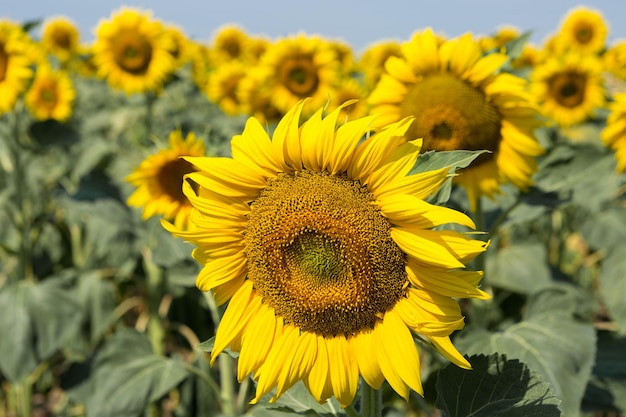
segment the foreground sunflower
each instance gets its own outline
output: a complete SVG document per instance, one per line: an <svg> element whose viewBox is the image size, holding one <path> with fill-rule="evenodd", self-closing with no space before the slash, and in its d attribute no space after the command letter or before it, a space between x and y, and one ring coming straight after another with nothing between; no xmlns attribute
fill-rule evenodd
<svg viewBox="0 0 626 417"><path fill-rule="evenodd" d="M169 138L169 148L163 149L147 158L125 179L137 188L130 196L127 201L128 205L135 207L143 208L142 216L144 220L156 215L162 215L167 219L173 221L177 228L184 229L188 228L188 220L191 204L182 192L183 178L186 174L195 171L194 167L188 162L180 158L186 156L200 157L205 155L205 146L203 141L195 137L194 133L189 133L184 139L179 129L170 133Z"/></svg>
<svg viewBox="0 0 626 417"><path fill-rule="evenodd" d="M626 93L615 94L614 100L609 106L610 113L607 119L607 123L601 134L601 139L606 146L616 151L617 167L617 172L626 172Z"/></svg>
<svg viewBox="0 0 626 417"><path fill-rule="evenodd" d="M420 151L420 140L407 141L404 136L411 120L405 119L369 136L373 116L352 120L336 128L341 106L324 118L321 109L300 126L302 101L281 118L271 139L258 121L250 117L242 134L232 138L232 158L185 158L199 170L186 176L198 185L197 192L187 184L184 191L194 207L189 220L196 226L187 232L164 222L166 229L198 246L192 254L204 266L197 278L197 286L204 291L212 290L218 304L229 303L217 330L211 362L227 347L240 352L238 363L239 381L251 374L258 381L254 403L276 387L272 402L301 379L317 401L323 402L334 395L344 407L352 403L360 376L372 387L378 389L385 379L406 400L411 389L422 394L419 357L411 331L430 341L447 359L464 368L471 367L450 342L449 335L464 325L456 297L489 298L476 286L483 273L463 270L464 264L485 250L486 243L449 230L432 230L435 226L451 223L474 227L467 215L423 201L448 179L448 167L409 176Z"/></svg>
<svg viewBox="0 0 626 417"><path fill-rule="evenodd" d="M58 71L54 71L47 66L42 66L37 69L35 78L31 86L25 96L25 103L31 113L39 120L54 119L63 122L69 119L73 110L73 105L76 95L73 85L69 77L64 72Z"/></svg>
<svg viewBox="0 0 626 417"><path fill-rule="evenodd" d="M416 117L407 131L409 136L424 138L423 150L449 151L454 150L488 150L492 153L481 156L469 167L461 171L455 181L466 189L473 211L481 195L492 196L499 191L500 184L508 182L523 190L532 185L531 176L537 169L535 158L543 152L534 135L534 131L540 124L535 106L526 90L526 81L511 74L496 72L509 58L503 53L483 54L479 44L470 34L441 42L430 29L413 36L411 40L402 45L402 57L390 57L386 62L386 70L368 100L372 107L372 113L380 115L378 121L383 124L397 121L408 116Z"/></svg>
<svg viewBox="0 0 626 417"><path fill-rule="evenodd" d="M98 75L106 79L113 88L124 90L127 94L155 91L161 87L167 76L173 71L175 59L172 55L174 44L159 21L152 19L149 13L129 8L123 8L112 15L110 20L101 21L96 30L96 40L93 46L94 62L98 69Z"/></svg>
<svg viewBox="0 0 626 417"><path fill-rule="evenodd" d="M578 53L567 53L561 56L553 57L536 66L531 74L531 89L546 116L552 119L561 126L570 126L585 121L593 115L594 110L603 107L605 103L605 90L603 84L603 69L602 62L593 55L582 55Z"/></svg>

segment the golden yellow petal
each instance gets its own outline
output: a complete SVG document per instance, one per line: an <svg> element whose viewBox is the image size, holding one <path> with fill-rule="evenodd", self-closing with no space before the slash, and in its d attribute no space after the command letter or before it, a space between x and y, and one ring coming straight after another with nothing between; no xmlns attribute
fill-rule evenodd
<svg viewBox="0 0 626 417"><path fill-rule="evenodd" d="M387 217L393 224L406 226L410 225L420 228L430 228L444 224L455 223L471 228L475 228L474 222L466 215L458 211L448 208L440 206L436 206L414 196L405 194L390 194L381 199L377 202L382 214Z"/></svg>
<svg viewBox="0 0 626 417"><path fill-rule="evenodd" d="M405 253L416 258L424 263L445 268L464 268L464 264L453 253L441 236L439 231L435 232L421 229L417 231L403 227L393 226L390 231L392 238Z"/></svg>
<svg viewBox="0 0 626 417"><path fill-rule="evenodd" d="M276 322L275 314L273 309L268 308L265 304L261 304L258 314L251 319L249 326L243 334L242 339L242 347L238 361L238 379L241 383L249 374L256 372L267 356L274 341Z"/></svg>
<svg viewBox="0 0 626 417"><path fill-rule="evenodd" d="M324 403L333 393L329 371L330 366L329 357L326 340L323 336L316 336L317 348L317 357L315 362L312 367L310 372L304 380L305 384L315 399L320 403Z"/></svg>
<svg viewBox="0 0 626 417"><path fill-rule="evenodd" d="M371 127L372 122L376 116L369 116L347 122L337 130L336 137L333 147L329 169L331 174L335 174L346 171L351 161L353 153L357 145L364 135Z"/></svg>
<svg viewBox="0 0 626 417"><path fill-rule="evenodd" d="M282 154L278 158L275 154L276 150L272 145L269 137L267 133L256 118L249 118L241 135L234 136L231 141L232 149L232 157L246 166L256 171L258 175L267 178L274 177L285 169Z"/></svg>
<svg viewBox="0 0 626 417"><path fill-rule="evenodd" d="M353 401L358 385L358 365L351 347L344 336L340 335L333 338L327 339L328 354L330 361L330 379L334 394L342 407L346 407Z"/></svg>
<svg viewBox="0 0 626 417"><path fill-rule="evenodd" d="M211 364L213 364L217 357L234 339L238 337L242 330L248 323L249 319L253 316L252 312L257 312L260 305L260 297L253 293L253 285L251 281L246 281L232 298L219 324L216 335L213 350L211 353Z"/></svg>
<svg viewBox="0 0 626 417"><path fill-rule="evenodd" d="M393 309L384 314L383 322L378 326L381 327L382 345L382 350L387 353L391 365L406 385L423 396L420 372L420 363L417 351L413 337L409 329L399 316Z"/></svg>
<svg viewBox="0 0 626 417"><path fill-rule="evenodd" d="M481 290L476 287L476 283L481 279L483 275L482 271L449 270L430 267L423 267L416 263L413 259L409 258L406 269L409 281L416 287L429 290L445 296L459 298L469 298L490 299L490 295Z"/></svg>
<svg viewBox="0 0 626 417"><path fill-rule="evenodd" d="M360 374L368 385L375 389L379 389L385 379L378 362L376 359L376 350L380 348L375 339L372 331L363 331L349 339L359 367Z"/></svg>
<svg viewBox="0 0 626 417"><path fill-rule="evenodd" d="M434 345L439 352L445 357L453 363L462 368L467 369L472 369L471 365L458 351L453 345L450 340L448 336L439 337L435 336L428 336L428 338Z"/></svg>
<svg viewBox="0 0 626 417"><path fill-rule="evenodd" d="M449 168L445 167L438 170L429 171L394 179L385 184L380 185L377 189L372 190L376 198L380 200L388 195L399 194L408 194L424 199L433 194L441 187L448 177Z"/></svg>
<svg viewBox="0 0 626 417"><path fill-rule="evenodd" d="M380 186L398 177L403 178L414 166L420 151L422 144L422 139L417 139L412 141L404 143L394 150L392 154L382 162L382 165L370 175L367 181L371 189L376 189Z"/></svg>
<svg viewBox="0 0 626 417"><path fill-rule="evenodd" d="M272 137L272 146L276 148L275 152L279 155L283 155L285 163L293 169L300 170L302 166L301 147L300 140L299 123L302 110L306 100L301 100L298 104L292 107L278 123Z"/></svg>
<svg viewBox="0 0 626 417"><path fill-rule="evenodd" d="M246 258L242 253L231 256L216 258L206 263L198 275L196 282L196 286L203 291L208 291L217 286L246 274Z"/></svg>

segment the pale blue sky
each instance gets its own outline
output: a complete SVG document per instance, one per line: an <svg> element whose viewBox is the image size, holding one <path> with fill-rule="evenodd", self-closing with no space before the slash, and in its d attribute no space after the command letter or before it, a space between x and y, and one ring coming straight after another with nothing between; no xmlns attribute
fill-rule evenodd
<svg viewBox="0 0 626 417"><path fill-rule="evenodd" d="M74 20L86 40L93 39L93 31L100 19L109 17L112 11L123 5L127 5L151 10L156 18L181 26L191 38L208 41L220 26L227 23L237 23L250 34L266 35L273 39L301 31L311 34L316 33L330 38L341 39L349 43L355 51L360 51L369 44L382 39L407 40L414 31L429 27L448 36L456 36L469 31L478 34L489 34L499 26L509 24L524 30L534 30L532 41L538 44L549 34L556 30L567 11L578 5L584 5L600 11L610 26L609 42L626 37L626 0L596 0L584 2L561 0L394 0L379 1L357 0L323 0L301 1L257 0L251 1L223 0L219 1L165 0L137 0L124 2L116 0L0 0L0 16L20 21L63 15Z"/></svg>

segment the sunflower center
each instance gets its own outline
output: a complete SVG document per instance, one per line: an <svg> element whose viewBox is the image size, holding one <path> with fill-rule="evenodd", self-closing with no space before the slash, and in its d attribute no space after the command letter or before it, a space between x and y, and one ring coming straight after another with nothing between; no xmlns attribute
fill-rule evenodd
<svg viewBox="0 0 626 417"><path fill-rule="evenodd" d="M319 84L318 72L316 67L312 61L311 57L303 55L291 58L281 68L281 74L280 78L287 89L293 94L300 97L305 97L313 95L317 89Z"/></svg>
<svg viewBox="0 0 626 417"><path fill-rule="evenodd" d="M72 44L70 35L67 31L57 30L52 34L52 38L53 40L55 45L64 50L68 50L71 48L71 44Z"/></svg>
<svg viewBox="0 0 626 417"><path fill-rule="evenodd" d="M591 41L593 36L593 32L590 27L584 26L580 26L576 31L576 38L581 44L585 44Z"/></svg>
<svg viewBox="0 0 626 417"><path fill-rule="evenodd" d="M47 107L45 108L51 109L55 107L57 103L57 95L54 86L51 85L44 88L40 91L40 98L42 106Z"/></svg>
<svg viewBox="0 0 626 417"><path fill-rule="evenodd" d="M9 60L9 55L6 53L4 44L0 43L0 82L4 81L7 71Z"/></svg>
<svg viewBox="0 0 626 417"><path fill-rule="evenodd" d="M248 277L268 305L275 310L276 315L306 331L329 337L341 334L348 336L365 329L373 328L379 317L394 306L404 295L403 287L407 279L405 269L405 255L390 236L390 223L380 212L370 191L364 186L343 176L335 176L322 172L305 171L292 174L282 174L270 182L252 204L246 230L245 251L248 262Z"/></svg>
<svg viewBox="0 0 626 417"><path fill-rule="evenodd" d="M134 75L143 74L148 70L152 57L152 47L149 41L140 34L134 31L132 32L122 32L117 38L113 44L115 62L125 71Z"/></svg>
<svg viewBox="0 0 626 417"><path fill-rule="evenodd" d="M439 151L462 150L484 150L497 151L501 138L500 130L502 117L497 110L488 100L483 92L451 74L444 73L428 76L411 87L405 100L401 105L401 113L402 117L411 116L416 117L407 134L411 137L424 139L422 151L435 150ZM493 154L488 154L489 156L477 159L478 163L486 161Z"/></svg>
<svg viewBox="0 0 626 417"><path fill-rule="evenodd" d="M163 192L176 201L182 203L188 201L182 190L183 180L184 175L195 171L193 165L183 159L178 158L163 165L160 169L157 175L157 181Z"/></svg>
<svg viewBox="0 0 626 417"><path fill-rule="evenodd" d="M584 100L585 86L587 81L585 75L573 72L566 72L555 75L548 81L550 96L554 98L562 107L574 108L580 105Z"/></svg>

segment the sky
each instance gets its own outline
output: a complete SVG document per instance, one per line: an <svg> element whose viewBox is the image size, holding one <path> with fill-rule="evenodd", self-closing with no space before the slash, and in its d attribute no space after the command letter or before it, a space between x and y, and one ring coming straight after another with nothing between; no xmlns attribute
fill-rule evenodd
<svg viewBox="0 0 626 417"><path fill-rule="evenodd" d="M582 2L563 0L317 0L310 1L242 0L144 0L140 1L98 0L0 0L0 16L21 22L63 15L73 20L78 26L85 42L94 39L94 30L100 20L109 18L112 12L124 5L152 11L154 17L181 27L190 38L208 42L223 24L238 24L250 35L263 35L273 39L301 32L321 35L328 38L342 40L352 46L354 51L361 51L374 42L387 39L408 40L415 31L429 27L451 38L469 32L482 36L494 32L499 26L512 25L524 31L533 30L531 42L539 45L550 34L556 31L569 9L581 5L600 11L609 25L609 43L618 39L626 39L626 0L593 0Z"/></svg>

